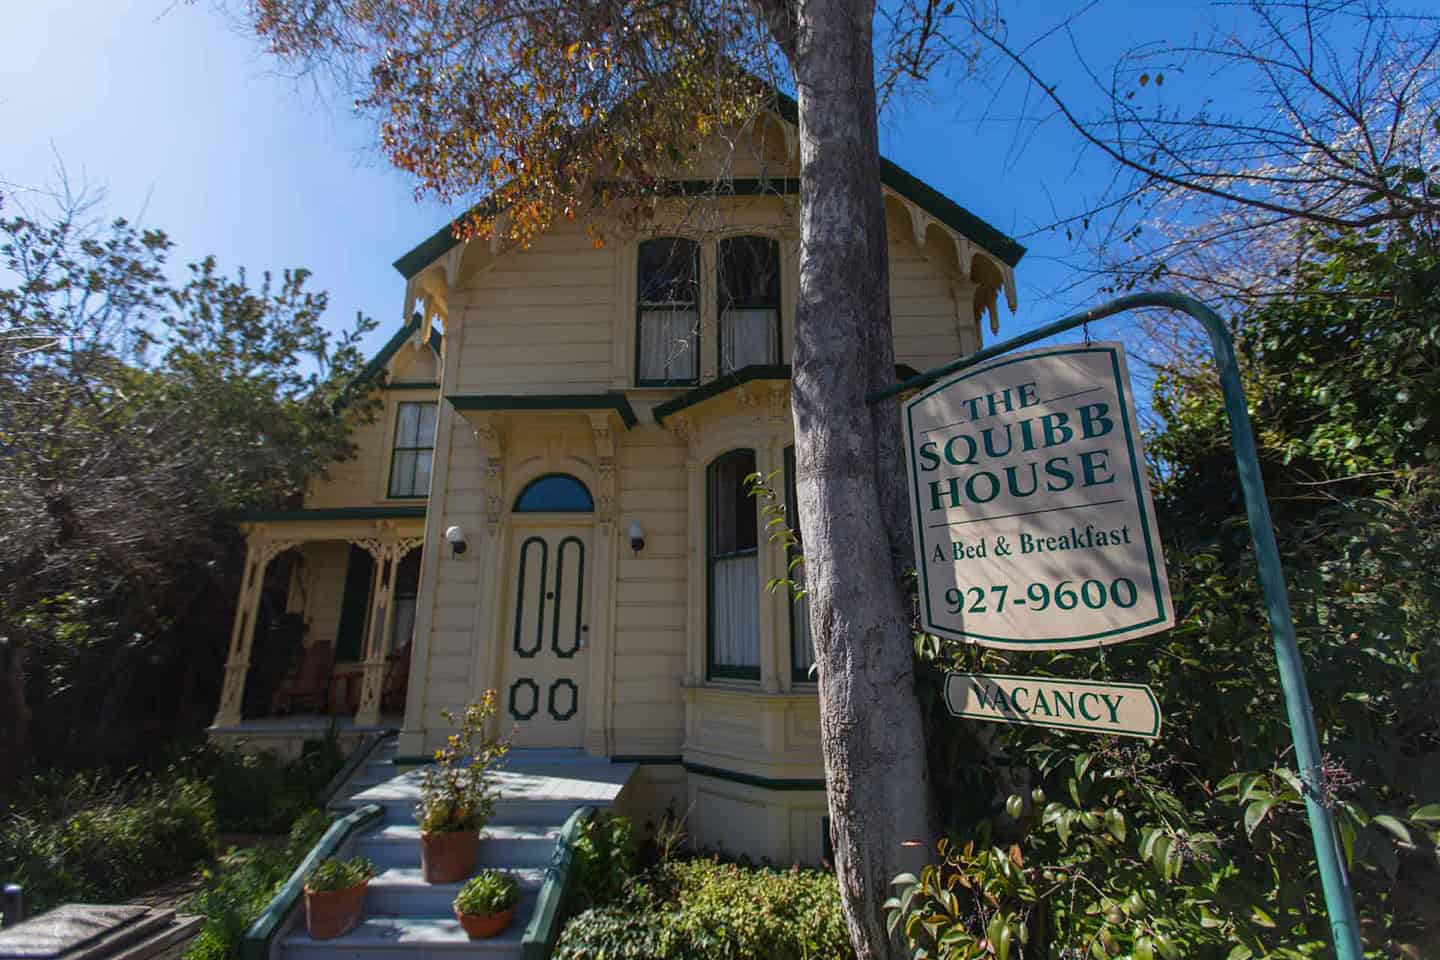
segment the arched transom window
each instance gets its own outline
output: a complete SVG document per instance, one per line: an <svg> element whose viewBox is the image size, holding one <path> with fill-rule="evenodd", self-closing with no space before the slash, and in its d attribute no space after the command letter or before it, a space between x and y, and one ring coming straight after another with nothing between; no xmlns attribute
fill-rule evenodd
<svg viewBox="0 0 1440 960"><path fill-rule="evenodd" d="M583 513L594 511L593 497L584 484L573 476L558 473L544 475L530 482L517 497L514 508L516 513L531 512Z"/></svg>

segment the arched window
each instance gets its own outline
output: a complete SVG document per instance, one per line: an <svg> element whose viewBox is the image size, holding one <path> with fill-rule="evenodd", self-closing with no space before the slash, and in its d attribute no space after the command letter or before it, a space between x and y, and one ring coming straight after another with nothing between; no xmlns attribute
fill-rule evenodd
<svg viewBox="0 0 1440 960"><path fill-rule="evenodd" d="M515 501L514 512L592 512L594 508L592 496L583 483L574 477L566 474L547 474L534 480L527 485Z"/></svg>
<svg viewBox="0 0 1440 960"><path fill-rule="evenodd" d="M767 237L744 236L723 239L719 242L717 287L719 299L719 370L722 375L753 365L773 365L780 363L780 304L781 292L779 243Z"/></svg>
<svg viewBox="0 0 1440 960"><path fill-rule="evenodd" d="M756 471L755 451L744 449L728 452L711 463L707 472L708 505L707 538L709 563L707 677L760 679L760 639L758 562L757 551L758 533L756 500L746 491L745 478Z"/></svg>
<svg viewBox="0 0 1440 960"><path fill-rule="evenodd" d="M694 240L670 237L649 240L639 244L637 286L636 381L638 386L659 386L696 383L699 377L699 246Z"/></svg>

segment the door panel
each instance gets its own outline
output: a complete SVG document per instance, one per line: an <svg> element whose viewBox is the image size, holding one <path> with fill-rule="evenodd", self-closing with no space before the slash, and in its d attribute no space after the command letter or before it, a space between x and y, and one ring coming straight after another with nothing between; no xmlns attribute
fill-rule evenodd
<svg viewBox="0 0 1440 960"><path fill-rule="evenodd" d="M583 688L588 628L587 564L589 530L570 528L519 528L514 531L509 593L512 601L506 638L504 682L501 692L502 725L514 725L512 740L515 747L580 747L583 742L585 692Z"/></svg>

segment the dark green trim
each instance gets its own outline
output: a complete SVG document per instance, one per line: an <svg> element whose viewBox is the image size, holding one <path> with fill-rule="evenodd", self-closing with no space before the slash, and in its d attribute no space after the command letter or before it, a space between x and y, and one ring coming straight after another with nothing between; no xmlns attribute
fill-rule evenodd
<svg viewBox="0 0 1440 960"><path fill-rule="evenodd" d="M749 382L771 380L791 380L793 375L792 365L786 364L776 364L772 365L754 364L707 382L654 407L652 413L655 422L663 426L665 419L683 410L718 396ZM905 380L918 374L911 366L897 363L895 367L897 380Z"/></svg>
<svg viewBox="0 0 1440 960"><path fill-rule="evenodd" d="M823 778L815 779L802 778L778 779L763 777L686 761L680 755L614 755L609 758L611 763L631 763L650 766L681 766L688 772L703 776L740 783L765 789L781 791L825 791L825 782Z"/></svg>
<svg viewBox="0 0 1440 960"><path fill-rule="evenodd" d="M421 327L421 316L417 313L390 338L347 386L341 397L347 398L360 388L367 384L381 373L392 358ZM437 331L433 331L428 344L437 357L440 357L442 335ZM431 384L415 384L393 385L387 384L385 388L416 389ZM346 399L342 399L336 406L343 406ZM432 385L438 387L439 383Z"/></svg>
<svg viewBox="0 0 1440 960"><path fill-rule="evenodd" d="M382 506L376 507L313 508L290 510L263 510L241 511L228 515L228 519L234 522L282 522L422 518L426 516L427 506Z"/></svg>
<svg viewBox="0 0 1440 960"><path fill-rule="evenodd" d="M578 703L579 693L577 684L569 678L562 677L552 683L547 692L547 710L553 719L560 722L568 721L578 710ZM572 702L568 711L562 713L556 709L556 692L563 685L568 686L571 693Z"/></svg>
<svg viewBox="0 0 1440 960"><path fill-rule="evenodd" d="M572 865L575 847L582 824L592 818L596 811L594 807L584 806L573 812L560 832L534 911L521 939L521 960L544 960L550 956L559 935L563 918L562 909L572 878Z"/></svg>
<svg viewBox="0 0 1440 960"><path fill-rule="evenodd" d="M1013 268L1023 257L1027 249L1017 241L886 158L880 157L882 183L978 244ZM672 180L662 193L681 196L725 195L748 196L765 194L788 195L800 193L799 178L744 178L728 182L699 179ZM454 236L452 220L394 262L393 267L407 279L413 277L459 242ZM790 123L798 125L798 105L791 97L776 92L777 112ZM471 210L484 213L494 202L487 198Z"/></svg>
<svg viewBox="0 0 1440 960"><path fill-rule="evenodd" d="M433 755L400 755L395 757L392 761L397 767L406 766L424 766L434 764L435 760Z"/></svg>
<svg viewBox="0 0 1440 960"><path fill-rule="evenodd" d="M513 682L508 691L509 700L508 711L514 720L521 721L528 720L538 712L540 691L539 686L532 678L522 677ZM523 685L528 686L532 692L532 705L528 712L522 712L517 709L516 696L517 690Z"/></svg>
<svg viewBox="0 0 1440 960"><path fill-rule="evenodd" d="M882 183L934 216L946 225L966 236L1013 268L1024 255L1027 249L1014 239L882 156L880 160ZM798 102L782 92L775 90L776 111L785 120L798 127L799 123Z"/></svg>
<svg viewBox="0 0 1440 960"><path fill-rule="evenodd" d="M689 773L776 791L825 791L825 782L823 778L819 779L796 778L792 779L774 779L683 761L683 767Z"/></svg>
<svg viewBox="0 0 1440 960"><path fill-rule="evenodd" d="M712 459L706 469L706 495L704 520L706 533L706 634L705 641L706 663L706 679L728 679L760 681L760 663L753 667L716 664L714 658L715 603L714 592L714 567L718 558L715 552L714 510L716 475L716 466L735 455L748 453L758 466L758 458L754 448L737 448L725 452ZM725 559L749 553L758 556L759 535L757 530L757 547L752 550L734 551L725 555Z"/></svg>
<svg viewBox="0 0 1440 960"><path fill-rule="evenodd" d="M257 919L243 934L239 948L239 960L268 960L273 942L291 911L297 908L302 900L304 882L311 871L323 860L334 855L361 829L383 818L384 810L379 804L367 804L331 824L327 831L285 882Z"/></svg>
<svg viewBox="0 0 1440 960"><path fill-rule="evenodd" d="M579 537L567 536L557 546L557 569L555 593L552 609L552 639L551 648L557 657L564 659L573 658L580 648L581 631L584 605L585 544ZM575 629L573 645L567 650L562 650L560 644L560 621L561 603L565 584L563 578L565 549L568 544L573 544L579 549L578 572L578 584L576 589Z"/></svg>
<svg viewBox="0 0 1440 960"><path fill-rule="evenodd" d="M386 389L398 391L423 390L438 390L441 385L437 380L430 382L392 382L386 384Z"/></svg>
<svg viewBox="0 0 1440 960"><path fill-rule="evenodd" d="M528 659L536 657L543 648L543 618L545 607L545 584L548 574L548 542L541 536L530 536L520 545L516 595L515 620L512 648L519 657ZM528 650L522 646L523 608L527 563L531 545L539 543L541 549L539 561L540 569L538 594L536 647Z"/></svg>
<svg viewBox="0 0 1440 960"><path fill-rule="evenodd" d="M608 409L616 411L629 429L637 425L638 419L626 396L618 391L598 394L464 395L450 395L445 398L458 410L575 410Z"/></svg>
<svg viewBox="0 0 1440 960"><path fill-rule="evenodd" d="M789 380L791 376L791 367L785 364L767 365L756 364L745 367L697 387L656 406L652 412L656 423L663 426L665 418L687 408L718 396L746 383L759 380Z"/></svg>

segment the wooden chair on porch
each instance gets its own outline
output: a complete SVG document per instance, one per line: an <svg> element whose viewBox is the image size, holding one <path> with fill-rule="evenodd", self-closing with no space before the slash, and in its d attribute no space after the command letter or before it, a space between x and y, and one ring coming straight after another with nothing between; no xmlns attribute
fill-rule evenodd
<svg viewBox="0 0 1440 960"><path fill-rule="evenodd" d="M403 713L409 678L412 643L407 642L389 657L381 697L381 712L392 714Z"/></svg>
<svg viewBox="0 0 1440 960"><path fill-rule="evenodd" d="M328 712L330 704L331 675L334 662L334 647L329 641L319 641L303 649L301 656L292 672L287 675L273 696L271 706L273 715L282 715L294 712L298 709L308 709Z"/></svg>

